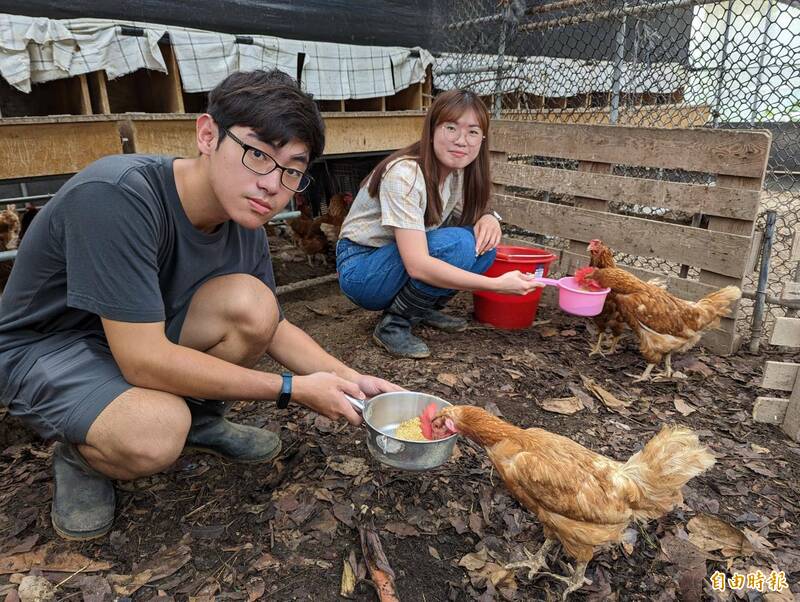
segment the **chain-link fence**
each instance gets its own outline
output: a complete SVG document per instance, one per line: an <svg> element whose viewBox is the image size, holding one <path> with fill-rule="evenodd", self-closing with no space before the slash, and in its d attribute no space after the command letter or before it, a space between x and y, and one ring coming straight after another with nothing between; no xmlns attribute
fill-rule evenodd
<svg viewBox="0 0 800 602"><path fill-rule="evenodd" d="M772 248L768 293L774 300L781 295L782 284L799 273L791 256L792 242L800 221L800 2L796 0L733 0L707 3L700 0L635 1L603 0L451 0L442 6L443 35L441 56L437 57L434 84L438 89L469 88L482 95L495 116L504 118L659 127L764 128L772 131L773 140L758 226L763 227L766 210L778 210L778 220ZM702 227L702 216L634 205L612 203L608 210ZM696 276L691 269L650 258L619 256L621 262L687 277ZM698 174L662 172L641 175L679 181L703 181ZM745 298L741 330L748 331L753 302ZM779 304L768 305L767 324L787 311ZM746 275L744 290L756 290L758 271ZM615 174L638 175L630 168L617 166ZM541 158L519 157L526 162L549 164ZM549 239L545 243L559 247L563 241Z"/></svg>

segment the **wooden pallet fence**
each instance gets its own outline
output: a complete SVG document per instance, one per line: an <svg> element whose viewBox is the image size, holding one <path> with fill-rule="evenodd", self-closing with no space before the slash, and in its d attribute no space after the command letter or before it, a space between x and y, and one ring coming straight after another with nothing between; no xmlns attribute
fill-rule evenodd
<svg viewBox="0 0 800 602"><path fill-rule="evenodd" d="M795 441L800 441L800 378L800 364L789 362L766 361L762 380L760 384L761 388L790 392L790 396L786 398L760 396L756 398L753 409L753 419L757 422L779 425L785 433ZM770 340L771 344L800 349L800 319L781 317L776 320Z"/></svg>
<svg viewBox="0 0 800 602"><path fill-rule="evenodd" d="M754 228L771 140L769 132L693 129L656 129L636 127L495 120L491 128L491 151L508 155L508 161L498 160L499 154L493 154L493 183L507 187L504 193L494 195L494 204L508 222L537 233L569 240L568 248L561 253L561 271L572 272L578 265L588 265L587 244L592 238L600 238L616 252L659 259L699 269L699 281L668 277L669 291L693 301L717 288L731 284L739 286L752 260ZM707 216L706 228L670 223L647 215L633 216L608 212L610 200ZM713 184L696 184L614 174L616 166L647 168L651 170L677 170L704 173ZM731 353L739 346L733 311L731 318L723 320L719 330L707 332L702 342L717 353ZM577 169L533 165L515 160L518 156L563 160L577 165ZM633 270L645 276L670 276L646 270ZM512 187L523 192L508 193Z"/></svg>

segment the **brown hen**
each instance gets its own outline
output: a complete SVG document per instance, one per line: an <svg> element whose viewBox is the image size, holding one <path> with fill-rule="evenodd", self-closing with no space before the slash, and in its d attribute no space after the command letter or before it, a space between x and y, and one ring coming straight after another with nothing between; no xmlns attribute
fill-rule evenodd
<svg viewBox="0 0 800 602"><path fill-rule="evenodd" d="M644 521L662 516L682 501L681 487L714 464L714 457L693 432L683 427L665 427L626 462L619 462L594 452L568 438L537 428L522 429L506 422L480 408L462 405L445 408L432 421L433 437L439 439L457 432L483 446L505 484L517 501L536 515L543 526L546 541L536 555L524 550L529 560L510 564L506 568L530 568L529 579L546 566L546 553L559 540L566 552L576 560L575 570L569 578L542 572L568 584L564 597L583 586L585 570L597 546L620 542L626 528L632 520Z"/></svg>
<svg viewBox="0 0 800 602"><path fill-rule="evenodd" d="M639 341L640 352L649 364L637 381L649 379L653 368L664 359L665 363L664 377L672 377L671 354L675 352L684 352L695 346L706 329L718 327L721 318L730 315L732 306L741 296L741 290L734 286L725 287L708 295L696 302L685 301L671 294L659 286L646 282L620 268L588 268L576 271L575 281L587 288L610 288L613 293L617 312L636 335Z"/></svg>

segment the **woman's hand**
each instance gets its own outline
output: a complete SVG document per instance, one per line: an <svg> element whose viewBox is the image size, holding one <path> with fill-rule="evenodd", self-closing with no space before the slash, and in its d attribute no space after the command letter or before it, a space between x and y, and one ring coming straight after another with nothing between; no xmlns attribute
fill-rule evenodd
<svg viewBox="0 0 800 602"><path fill-rule="evenodd" d="M499 221L492 214L484 214L475 224L474 229L476 244L475 252L477 256L493 249L498 245L501 239L502 233Z"/></svg>
<svg viewBox="0 0 800 602"><path fill-rule="evenodd" d="M530 273L524 273L517 270L505 273L492 279L494 285L492 289L496 292L507 294L523 295L537 288L545 286L543 282L534 279L534 275Z"/></svg>

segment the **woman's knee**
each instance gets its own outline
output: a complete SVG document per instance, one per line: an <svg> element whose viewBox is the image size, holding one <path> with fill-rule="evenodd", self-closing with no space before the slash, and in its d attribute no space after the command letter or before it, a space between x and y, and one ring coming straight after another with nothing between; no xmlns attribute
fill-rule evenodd
<svg viewBox="0 0 800 602"><path fill-rule="evenodd" d="M428 243L430 255L457 267L468 270L475 264L476 259L475 248L476 242L474 234L471 228L457 227L448 227L429 232Z"/></svg>

